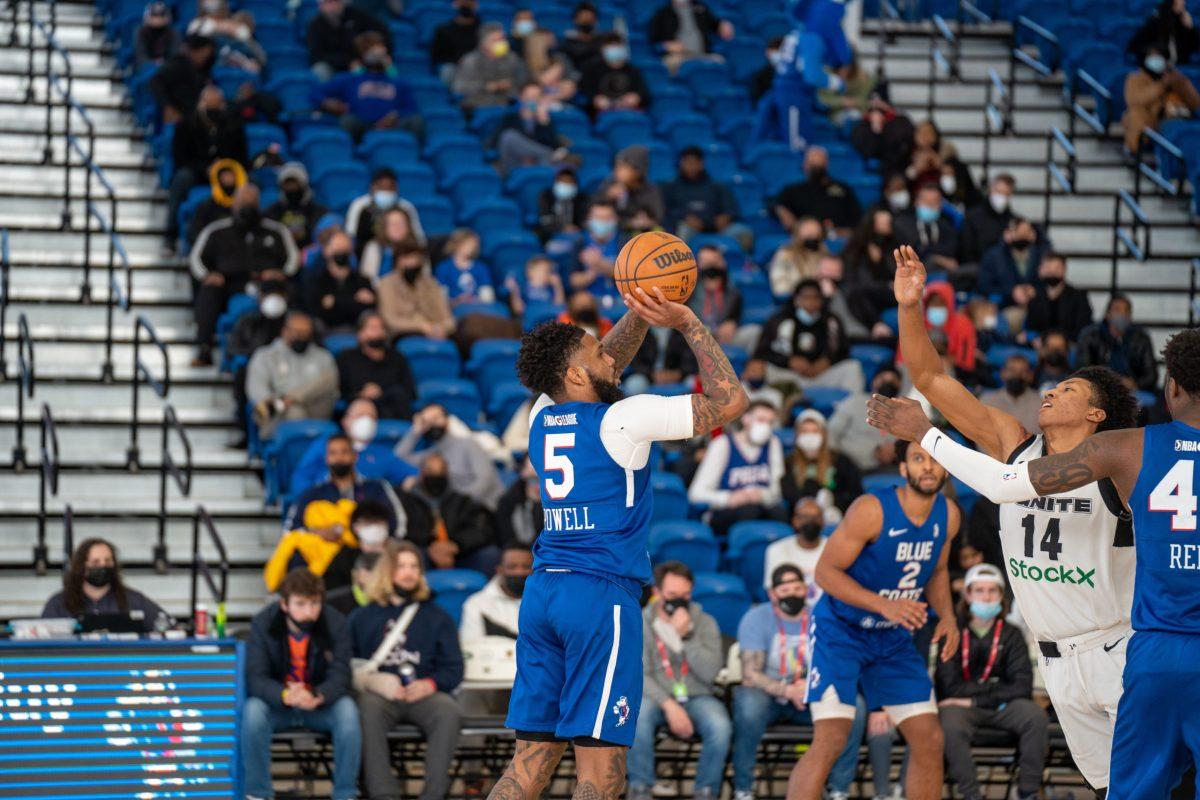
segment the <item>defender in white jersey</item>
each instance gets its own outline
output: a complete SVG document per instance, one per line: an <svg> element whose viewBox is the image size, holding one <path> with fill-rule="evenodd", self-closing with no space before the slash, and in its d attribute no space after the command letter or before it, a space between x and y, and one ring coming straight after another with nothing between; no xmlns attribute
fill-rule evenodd
<svg viewBox="0 0 1200 800"><path fill-rule="evenodd" d="M1104 479L1062 494L1000 506L1000 535L1005 567L1020 611L1040 651L1039 668L1077 766L1094 789L1108 786L1109 758L1129 635L1135 561L1131 517L1112 482ZM1038 419L1043 433L1032 437L1013 416L982 404L972 393L945 372L928 333L921 302L925 288L925 269L911 247L896 250L897 271L894 288L899 307L900 348L914 385L947 420L982 452L1014 465L1070 450L1095 432L1133 426L1137 402L1115 373L1103 367L1083 368L1045 394ZM1061 260L1063 256L1050 252L1044 258Z"/></svg>

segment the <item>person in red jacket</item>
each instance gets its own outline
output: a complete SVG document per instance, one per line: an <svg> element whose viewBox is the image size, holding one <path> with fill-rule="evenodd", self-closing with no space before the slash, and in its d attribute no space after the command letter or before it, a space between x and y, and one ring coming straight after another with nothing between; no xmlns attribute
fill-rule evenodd
<svg viewBox="0 0 1200 800"><path fill-rule="evenodd" d="M954 290L949 283L939 281L928 284L924 296L925 324L935 345L952 359L955 369L961 374L973 374L976 368L977 333L968 316L956 309ZM902 360L902 352L898 357L898 361Z"/></svg>

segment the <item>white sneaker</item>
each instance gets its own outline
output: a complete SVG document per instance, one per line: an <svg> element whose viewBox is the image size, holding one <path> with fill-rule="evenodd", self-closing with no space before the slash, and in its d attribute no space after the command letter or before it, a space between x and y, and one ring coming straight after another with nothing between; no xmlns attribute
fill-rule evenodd
<svg viewBox="0 0 1200 800"><path fill-rule="evenodd" d="M843 792L828 792L826 795L827 800L848 800L848 794Z"/></svg>
<svg viewBox="0 0 1200 800"><path fill-rule="evenodd" d="M736 790L733 796L733 800L754 800L754 795L752 791L744 790Z"/></svg>

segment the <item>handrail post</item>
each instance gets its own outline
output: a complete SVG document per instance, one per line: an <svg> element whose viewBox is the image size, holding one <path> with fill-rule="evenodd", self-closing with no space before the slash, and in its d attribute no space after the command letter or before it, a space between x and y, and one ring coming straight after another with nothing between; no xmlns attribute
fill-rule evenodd
<svg viewBox="0 0 1200 800"><path fill-rule="evenodd" d="M49 485L50 495L56 496L58 492L59 462L59 447L56 427L48 404L43 403L41 407L40 428L40 442L41 460L39 480L39 496L36 541L33 554L35 572L40 575L44 575L48 567L48 554L46 544L46 518L47 486Z"/></svg>
<svg viewBox="0 0 1200 800"><path fill-rule="evenodd" d="M18 373L16 382L17 398L17 408L15 427L15 442L13 450L13 469L21 473L28 465L28 461L24 428L26 398L32 399L35 393L36 373L34 347L26 316L22 313L18 318Z"/></svg>
<svg viewBox="0 0 1200 800"><path fill-rule="evenodd" d="M6 333L7 310L9 299L11 270L9 242L7 229L0 229L0 381L7 380L6 346L7 342Z"/></svg>
<svg viewBox="0 0 1200 800"><path fill-rule="evenodd" d="M1120 218L1121 200L1119 195L1114 195L1113 226L1111 256L1110 294L1116 294L1118 285L1119 236L1118 231L1120 224Z"/></svg>
<svg viewBox="0 0 1200 800"><path fill-rule="evenodd" d="M139 385L141 378L141 367L139 355L140 345L140 319L134 321L134 335L132 345L132 370L131 379L132 389L131 412L130 441L126 456L127 460L126 465L130 471L135 471L140 468L140 450L138 441L139 415Z"/></svg>
<svg viewBox="0 0 1200 800"><path fill-rule="evenodd" d="M185 497L190 496L193 471L192 449L184 427L180 423L170 403L164 405L161 432L161 457L159 487L158 531L157 540L154 550L154 567L160 573L166 573L168 566L166 539L168 475L174 481L181 494ZM176 463L170 452L170 434L172 430L177 432L184 451L184 462L182 468Z"/></svg>
<svg viewBox="0 0 1200 800"><path fill-rule="evenodd" d="M63 515L63 556L61 564L61 568L64 574L69 570L70 559L74 549L73 509L70 503L64 504Z"/></svg>

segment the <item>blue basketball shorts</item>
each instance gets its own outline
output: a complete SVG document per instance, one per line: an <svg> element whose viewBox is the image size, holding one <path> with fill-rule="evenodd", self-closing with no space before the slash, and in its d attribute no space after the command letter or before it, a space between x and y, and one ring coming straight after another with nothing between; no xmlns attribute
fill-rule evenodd
<svg viewBox="0 0 1200 800"><path fill-rule="evenodd" d="M529 577L521 602L517 648L517 672L505 725L517 731L551 734L560 739L590 738L626 747L633 743L643 686L642 651L643 628L639 600L627 588L599 576L573 571L539 570Z"/></svg>

